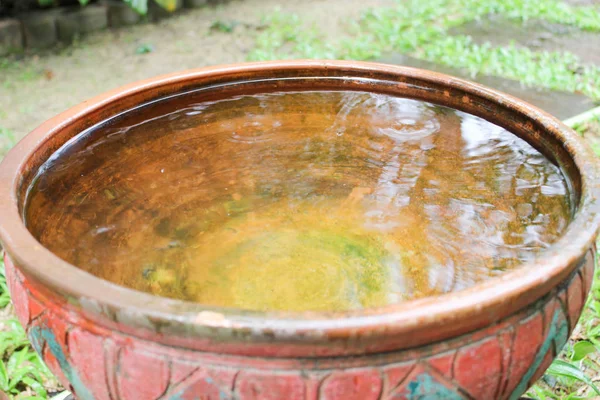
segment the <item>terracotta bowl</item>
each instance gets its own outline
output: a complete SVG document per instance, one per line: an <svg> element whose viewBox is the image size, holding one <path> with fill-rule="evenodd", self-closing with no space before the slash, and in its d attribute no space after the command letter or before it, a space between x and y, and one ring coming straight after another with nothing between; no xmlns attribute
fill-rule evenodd
<svg viewBox="0 0 600 400"><path fill-rule="evenodd" d="M515 399L543 374L566 342L579 317L593 279L599 214L599 169L594 155L586 148L576 133L549 115L520 100L469 82L428 71L377 64L350 62L296 61L233 65L195 70L135 83L94 98L44 123L18 144L2 162L0 172L0 238L5 251L6 273L16 311L34 346L60 381L80 399L339 399L350 400L430 398L461 399ZM157 98L211 85L228 85L242 82L248 93L267 90L344 89L393 94L447 106L482 117L517 134L538 149L565 171L579 206L564 236L534 262L465 290L381 308L339 313L267 313L203 307L199 304L162 298L120 287L93 276L58 258L34 239L22 220L25 194L39 166L70 138L99 121Z"/></svg>

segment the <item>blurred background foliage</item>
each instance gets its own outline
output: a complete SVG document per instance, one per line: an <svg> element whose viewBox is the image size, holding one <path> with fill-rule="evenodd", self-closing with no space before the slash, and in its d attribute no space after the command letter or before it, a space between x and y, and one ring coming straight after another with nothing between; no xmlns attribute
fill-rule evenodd
<svg viewBox="0 0 600 400"><path fill-rule="evenodd" d="M55 7L86 6L96 0L0 0L0 16L7 16L32 12L42 9L46 9ZM147 13L150 2L154 2L167 11L175 11L177 4L177 0L118 0L126 3L139 13L143 15Z"/></svg>

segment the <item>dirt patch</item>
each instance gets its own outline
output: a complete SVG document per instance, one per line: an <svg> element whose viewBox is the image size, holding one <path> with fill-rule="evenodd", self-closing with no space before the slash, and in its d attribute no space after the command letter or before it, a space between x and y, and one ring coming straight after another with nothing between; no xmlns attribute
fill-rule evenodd
<svg viewBox="0 0 600 400"><path fill-rule="evenodd" d="M87 36L74 45L61 51L32 57L3 67L0 61L0 128L12 130L18 139L45 120L91 97L124 84L162 74L193 68L211 65L243 62L254 45L254 38L260 31L263 17L279 8L283 11L296 13L304 20L313 21L327 36L334 37L343 33L346 21L354 20L364 10L370 7L392 5L394 0L309 0L301 2L282 2L278 0L245 0L231 2L222 6L190 11L153 24L140 25L116 31L107 31ZM228 33L210 29L215 21L236 22L233 31Z"/></svg>

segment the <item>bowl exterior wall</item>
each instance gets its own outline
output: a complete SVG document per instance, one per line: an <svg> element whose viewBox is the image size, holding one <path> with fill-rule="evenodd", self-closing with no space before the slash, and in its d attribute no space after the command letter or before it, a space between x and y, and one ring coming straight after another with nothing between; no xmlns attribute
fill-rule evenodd
<svg viewBox="0 0 600 400"><path fill-rule="evenodd" d="M573 274L540 300L497 323L455 338L424 346L383 353L349 357L316 357L296 358L236 356L168 346L126 334L91 321L59 298L39 288L19 271L19 267L11 262L10 255L5 255L6 275L16 312L36 350L64 385L80 399L241 399L304 399L353 400L442 398L447 399L516 399L540 377L566 343L580 316L594 276L596 249L592 248L586 254Z"/></svg>

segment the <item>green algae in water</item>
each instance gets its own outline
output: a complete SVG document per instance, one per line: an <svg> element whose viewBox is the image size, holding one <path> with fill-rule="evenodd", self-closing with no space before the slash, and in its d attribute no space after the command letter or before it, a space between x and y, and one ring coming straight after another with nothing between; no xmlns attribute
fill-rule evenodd
<svg viewBox="0 0 600 400"><path fill-rule="evenodd" d="M213 247L215 251L201 254L195 262L206 266L190 274L192 285L190 293L197 302L226 304L260 310L276 309L297 310L307 309L320 310L355 308L378 305L388 301L387 297L401 295L390 290L393 283L390 268L398 267L389 262L395 256L387 251L382 238L367 231L360 231L337 216L325 215L313 210L309 213L296 210L290 214L288 209L270 207L267 212L248 218L235 219L221 229L210 233L202 243L202 247ZM332 212L330 208L320 210Z"/></svg>
<svg viewBox="0 0 600 400"><path fill-rule="evenodd" d="M569 188L559 169L521 139L484 120L447 108L391 96L358 92L272 93L207 100L194 95L166 100L93 129L58 152L38 176L29 194L25 220L31 232L54 253L82 269L114 283L162 296L208 304L254 310L328 311L370 308L463 289L515 268L539 254L561 236L570 220Z"/></svg>
<svg viewBox="0 0 600 400"><path fill-rule="evenodd" d="M380 243L376 246L364 238L347 236L339 232L310 231L312 232L282 231L278 232L267 232L256 238L247 240L239 245L234 251L211 265L215 273L196 287L199 294L196 300L203 303L212 301L216 298L223 297L223 301L239 307L264 310L280 307L284 309L335 309L375 305L385 302L380 297L387 294L384 288L387 276L382 261L385 254ZM229 274L223 275L216 271L228 270ZM264 284L276 280L277 284Z"/></svg>

